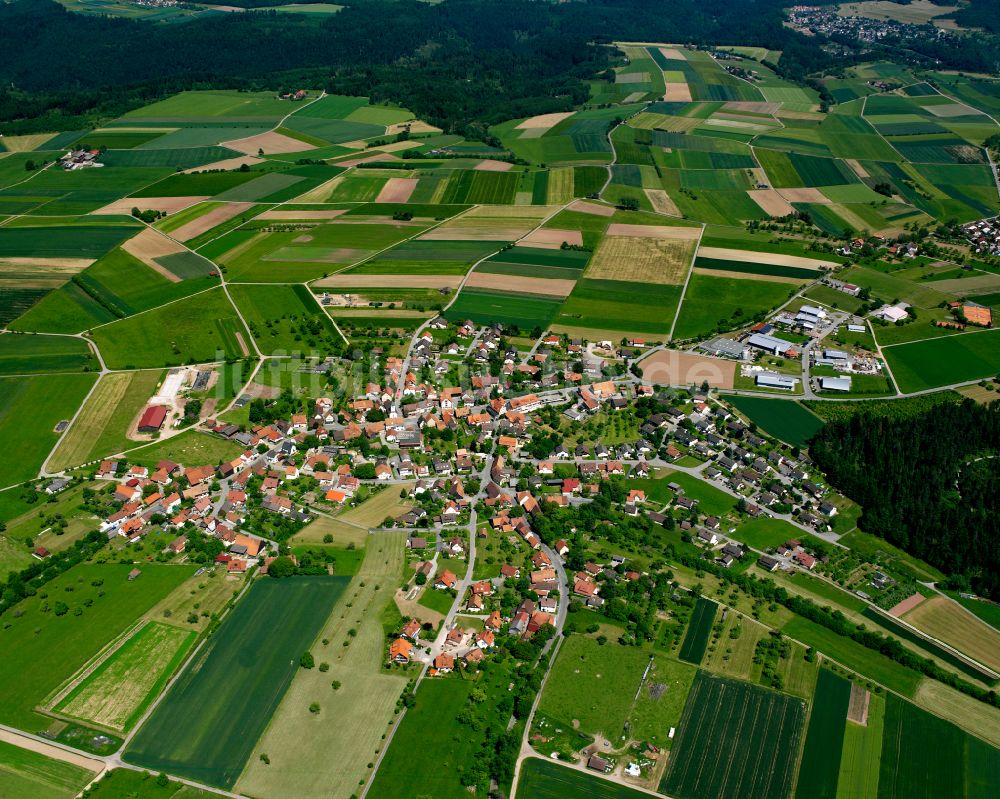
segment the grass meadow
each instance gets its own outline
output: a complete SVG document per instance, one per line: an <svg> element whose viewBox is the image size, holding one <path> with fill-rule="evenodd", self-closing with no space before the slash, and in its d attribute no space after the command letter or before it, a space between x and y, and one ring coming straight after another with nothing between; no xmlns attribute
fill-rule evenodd
<svg viewBox="0 0 1000 799"><path fill-rule="evenodd" d="M141 565L141 576L133 581L126 579L132 564L82 565L74 567L46 585L45 590L17 605L22 615L7 614L8 627L0 631L0 668L7 677L0 685L0 720L31 732L46 728L50 721L35 714L34 710L104 648L137 621L145 612L173 590L194 572L194 566ZM62 615L55 615L56 602L67 604L69 611Z"/></svg>
<svg viewBox="0 0 1000 799"><path fill-rule="evenodd" d="M77 795L94 776L94 772L0 740L0 795L8 799L68 799Z"/></svg>
<svg viewBox="0 0 1000 799"><path fill-rule="evenodd" d="M9 334L0 336L0 375L21 375L35 373L72 372L84 370L88 367L96 367L97 363L87 343L79 339L59 336L30 336Z"/></svg>

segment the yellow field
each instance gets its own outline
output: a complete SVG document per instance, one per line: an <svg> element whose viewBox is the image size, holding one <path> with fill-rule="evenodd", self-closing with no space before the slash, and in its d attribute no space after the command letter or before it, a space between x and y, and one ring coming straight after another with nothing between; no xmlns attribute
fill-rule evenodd
<svg viewBox="0 0 1000 799"><path fill-rule="evenodd" d="M268 728L262 736L235 788L242 794L266 798L291 795L305 799L348 799L373 774L367 763L374 762L395 717L395 705L408 680L397 671L387 672L382 668L386 640L378 618L403 576L405 532L373 535L360 570L332 612L311 651L318 664L329 663L329 671L299 669ZM308 708L314 701L320 705L320 713L311 713ZM335 691L331 685L336 680L342 685ZM269 765L260 759L266 753Z"/></svg>
<svg viewBox="0 0 1000 799"><path fill-rule="evenodd" d="M924 601L903 616L904 620L930 635L959 650L995 671L1000 671L1000 633L947 597L937 596Z"/></svg>
<svg viewBox="0 0 1000 799"><path fill-rule="evenodd" d="M1000 710L936 681L925 678L918 687L915 699L917 705L927 710L953 722L988 741L995 746L1000 746Z"/></svg>
<svg viewBox="0 0 1000 799"><path fill-rule="evenodd" d="M573 198L574 176L572 167L560 167L550 170L548 181L546 201L550 204L562 204L570 202Z"/></svg>
<svg viewBox="0 0 1000 799"><path fill-rule="evenodd" d="M40 134L34 134L18 136L6 136L0 137L0 143L10 152L27 152L37 150L47 141L58 135L54 133L42 133Z"/></svg>
<svg viewBox="0 0 1000 799"><path fill-rule="evenodd" d="M614 236L609 235L602 239L585 273L586 278L675 285L683 284L691 264L696 246L696 240L664 239L640 237Z"/></svg>
<svg viewBox="0 0 1000 799"><path fill-rule="evenodd" d="M140 375L148 373L133 372L107 374L102 377L80 414L61 440L49 463L50 470L57 471L86 462L98 439L104 432L132 382Z"/></svg>
<svg viewBox="0 0 1000 799"><path fill-rule="evenodd" d="M988 390L985 386L974 385L954 389L959 393L981 404L987 404L997 400L998 396L997 392Z"/></svg>

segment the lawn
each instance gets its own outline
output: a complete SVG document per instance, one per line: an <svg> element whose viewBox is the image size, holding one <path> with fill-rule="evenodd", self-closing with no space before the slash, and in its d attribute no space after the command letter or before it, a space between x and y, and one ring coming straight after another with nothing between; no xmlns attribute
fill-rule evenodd
<svg viewBox="0 0 1000 799"><path fill-rule="evenodd" d="M566 799L566 797L588 797L588 799L641 799L649 795L615 782L604 780L550 761L534 757L523 760L517 787L517 796L521 799Z"/></svg>
<svg viewBox="0 0 1000 799"><path fill-rule="evenodd" d="M760 426L766 432L795 446L804 446L823 426L822 420L797 402L756 397L732 396L726 399L751 422Z"/></svg>
<svg viewBox="0 0 1000 799"><path fill-rule="evenodd" d="M667 469L666 482L675 482L684 489L685 496L698 500L698 512L708 515L721 516L732 510L736 506L737 499L727 493L722 491L704 480L682 472L675 472Z"/></svg>
<svg viewBox="0 0 1000 799"><path fill-rule="evenodd" d="M745 521L738 526L732 537L757 550L767 550L775 548L788 540L801 534L801 530L785 520L777 519L762 515Z"/></svg>
<svg viewBox="0 0 1000 799"><path fill-rule="evenodd" d="M329 671L298 669L286 694L236 786L240 793L250 796L348 796L358 790L359 782L372 774L367 765L385 744L382 737L396 717L396 703L406 684L406 676L396 670L389 672L382 668L386 644L380 616L398 586L405 560L405 532L374 535L364 550L354 550L365 557L356 576L333 609L311 650L318 664L329 663ZM309 713L308 706L316 700L322 708L318 714ZM264 763L256 753L267 753L269 763ZM342 684L338 690L331 687L334 679Z"/></svg>
<svg viewBox="0 0 1000 799"><path fill-rule="evenodd" d="M0 669L7 677L0 685L0 717L5 723L33 732L47 728L51 720L36 716L33 710L92 658L194 572L194 567L144 564L137 579L130 581L126 577L133 567L129 564L80 564L47 584L42 591L17 606L22 613L19 617L12 611L5 615L5 628L0 631ZM66 604L70 610L61 616L55 614L57 601Z"/></svg>
<svg viewBox="0 0 1000 799"><path fill-rule="evenodd" d="M205 362L241 357L249 353L248 334L222 289L213 289L168 305L94 329L93 336L109 368L125 369L178 365L191 362Z"/></svg>
<svg viewBox="0 0 1000 799"><path fill-rule="evenodd" d="M904 392L910 392L994 376L1000 373L1000 331L990 330L902 344L884 348L883 352L899 387Z"/></svg>
<svg viewBox="0 0 1000 799"><path fill-rule="evenodd" d="M163 375L159 370L105 374L69 430L64 435L50 462L50 468L55 471L68 467L75 466L138 444L126 437L127 430L153 395Z"/></svg>
<svg viewBox="0 0 1000 799"><path fill-rule="evenodd" d="M123 732L131 728L165 684L195 641L196 632L156 622L149 622L110 655L56 704L53 710L62 714Z"/></svg>
<svg viewBox="0 0 1000 799"><path fill-rule="evenodd" d="M454 603L454 596L448 591L435 589L428 583L418 600L419 604L444 615L448 613Z"/></svg>
<svg viewBox="0 0 1000 799"><path fill-rule="evenodd" d="M667 771L660 785L660 791L680 799L716 799L723 796L745 796L757 799L776 799L787 796L791 787L805 712L804 703L797 699L746 683L712 676L700 671L689 696Z"/></svg>
<svg viewBox="0 0 1000 799"><path fill-rule="evenodd" d="M679 652L678 657L682 660L695 665L700 665L704 657L719 604L703 597L699 597L689 623L687 631Z"/></svg>
<svg viewBox="0 0 1000 799"><path fill-rule="evenodd" d="M61 336L21 335L8 334L0 336L0 375L18 375L36 373L69 372L85 370L89 367L96 367L97 363L87 343L79 339Z"/></svg>
<svg viewBox="0 0 1000 799"><path fill-rule="evenodd" d="M0 795L7 799L68 799L77 795L94 776L94 772L85 769L0 740Z"/></svg>
<svg viewBox="0 0 1000 799"><path fill-rule="evenodd" d="M17 457L7 457L0 465L0 487L34 478L60 436L53 429L59 421L70 419L82 403L84 398L96 381L96 375L41 375L24 378L0 378L0 439L9 453L17 453Z"/></svg>
<svg viewBox="0 0 1000 799"><path fill-rule="evenodd" d="M843 750L848 707L851 694L851 682L827 669L821 669L819 675L808 724L797 789L795 794L798 799L836 799L840 762L840 755Z"/></svg>
<svg viewBox="0 0 1000 799"><path fill-rule="evenodd" d="M147 768L163 770L223 788L231 788L239 776L255 744L281 700L298 667L298 657L307 649L350 580L336 577L300 577L284 580L258 580L185 670L132 741L125 755L128 761Z"/></svg>

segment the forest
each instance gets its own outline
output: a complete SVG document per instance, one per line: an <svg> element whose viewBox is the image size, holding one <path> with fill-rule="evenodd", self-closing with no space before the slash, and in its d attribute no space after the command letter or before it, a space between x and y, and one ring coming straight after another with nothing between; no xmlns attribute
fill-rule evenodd
<svg viewBox="0 0 1000 799"><path fill-rule="evenodd" d="M834 486L864 507L859 526L952 575L953 584L964 585L985 596L1000 600L1000 469L996 460L1000 453L1000 401L984 407L966 399L962 403L946 404L905 417L874 414L866 411L828 423L810 444L810 454Z"/></svg>
<svg viewBox="0 0 1000 799"><path fill-rule="evenodd" d="M666 14L659 0L600 0L560 4L514 0L450 0L436 5L409 0L356 0L336 15L319 17L266 11L213 15L174 25L72 13L52 0L17 0L0 6L0 122L9 133L53 128L54 117L60 117L58 129L86 126L89 117L114 116L156 98L186 88L278 89L284 86L321 86L332 92L366 95L404 105L434 124L456 132L530 114L570 109L588 98L587 81L614 61L614 50L599 45L615 39L746 43L784 51L779 69L794 79L827 66L832 59L805 37L782 26L784 0L677 0ZM12 121L38 119L37 123L11 126Z"/></svg>

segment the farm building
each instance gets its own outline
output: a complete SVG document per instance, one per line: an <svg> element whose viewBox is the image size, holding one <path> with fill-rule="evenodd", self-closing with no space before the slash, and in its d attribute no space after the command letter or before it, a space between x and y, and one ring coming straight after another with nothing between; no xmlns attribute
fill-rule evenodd
<svg viewBox="0 0 1000 799"><path fill-rule="evenodd" d="M760 372L755 377L755 385L767 388L774 388L786 390L794 390L797 380L791 377L770 372Z"/></svg>
<svg viewBox="0 0 1000 799"><path fill-rule="evenodd" d="M898 303L895 305L888 305L884 306L874 313L875 316L891 323L895 323L903 320L907 318L908 314L905 303Z"/></svg>
<svg viewBox="0 0 1000 799"><path fill-rule="evenodd" d="M851 389L852 382L850 377L820 377L819 382L821 390L828 391L836 391L849 392Z"/></svg>
<svg viewBox="0 0 1000 799"><path fill-rule="evenodd" d="M146 408L141 417L137 428L138 432L147 433L151 433L160 431L166 419L166 407L159 405L151 405Z"/></svg>
<svg viewBox="0 0 1000 799"><path fill-rule="evenodd" d="M755 333L748 338L747 343L751 346L765 351L775 355L783 355L793 348L793 343L772 336L760 333Z"/></svg>

